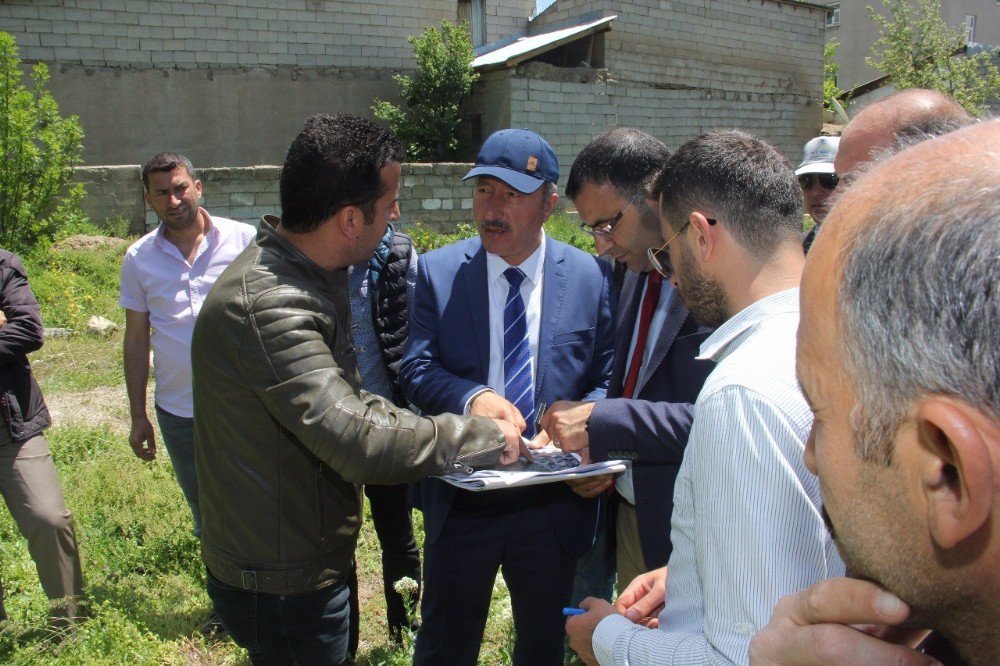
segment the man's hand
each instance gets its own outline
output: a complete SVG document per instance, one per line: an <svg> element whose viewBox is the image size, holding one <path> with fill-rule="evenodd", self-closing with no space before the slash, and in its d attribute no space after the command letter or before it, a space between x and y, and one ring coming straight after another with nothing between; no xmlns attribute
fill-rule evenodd
<svg viewBox="0 0 1000 666"><path fill-rule="evenodd" d="M526 423L518 408L504 398L492 391L485 391L474 398L470 406L470 415L481 416L508 421L516 427L519 434L525 431Z"/></svg>
<svg viewBox="0 0 1000 666"><path fill-rule="evenodd" d="M155 459L156 453L155 434L151 423L146 415L133 418L129 435L129 443L137 457L143 460L150 461Z"/></svg>
<svg viewBox="0 0 1000 666"><path fill-rule="evenodd" d="M869 625L892 626L905 621L909 615L909 608L896 597L870 582L845 578L835 578L823 581L779 601L767 626L755 635L749 647L750 663L756 665L796 664L805 666L838 663L883 663L904 666L938 664L936 660L906 647L883 640L849 625Z"/></svg>
<svg viewBox="0 0 1000 666"><path fill-rule="evenodd" d="M589 612L575 616L570 616L566 623L566 632L569 637L570 646L577 654L582 661L589 666L593 666L598 663L592 647L592 636L599 622L609 615L619 612L610 604L604 600L587 596L579 605Z"/></svg>
<svg viewBox="0 0 1000 666"><path fill-rule="evenodd" d="M615 604L615 609L634 623L643 625L649 628L657 628L659 623L658 617L664 606L666 593L665 585L667 576L667 567L663 567L637 576L618 597Z"/></svg>
<svg viewBox="0 0 1000 666"><path fill-rule="evenodd" d="M566 482L576 494L588 499L598 496L614 484L616 474L605 474L593 476L566 480Z"/></svg>
<svg viewBox="0 0 1000 666"><path fill-rule="evenodd" d="M550 406L541 417L539 425L554 445L564 451L580 453L583 449L589 449L589 436L586 428L587 422L595 406L594 402L557 401Z"/></svg>
<svg viewBox="0 0 1000 666"><path fill-rule="evenodd" d="M499 461L501 465L510 465L516 463L522 456L528 460L531 460L531 454L524 440L521 435L510 422L502 419L493 419L494 423L499 427L505 438L506 444Z"/></svg>

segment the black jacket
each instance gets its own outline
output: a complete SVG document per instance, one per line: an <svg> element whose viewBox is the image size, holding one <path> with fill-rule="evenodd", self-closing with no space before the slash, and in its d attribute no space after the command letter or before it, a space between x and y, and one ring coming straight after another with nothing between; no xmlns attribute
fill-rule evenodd
<svg viewBox="0 0 1000 666"><path fill-rule="evenodd" d="M0 329L0 411L11 439L15 443L21 443L41 433L50 423L50 417L37 383L32 374L27 354L40 348L43 343L43 328L38 303L28 283L25 269L19 258L13 253L0 249L0 307L7 321Z"/></svg>
<svg viewBox="0 0 1000 666"><path fill-rule="evenodd" d="M407 277L412 257L412 240L407 234L397 231L390 225L369 263L369 276L372 298L372 320L385 368L393 394L392 399L395 404L403 406L407 405L399 380L400 367L407 338L409 334L409 301Z"/></svg>

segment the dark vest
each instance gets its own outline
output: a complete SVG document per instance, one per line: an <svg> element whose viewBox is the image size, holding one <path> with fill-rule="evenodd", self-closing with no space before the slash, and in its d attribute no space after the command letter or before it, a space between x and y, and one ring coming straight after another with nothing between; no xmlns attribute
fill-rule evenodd
<svg viewBox="0 0 1000 666"><path fill-rule="evenodd" d="M369 277L372 300L372 320L393 395L392 399L397 405L406 406L406 402L399 381L400 366L409 330L409 301L407 295L407 274L411 259L412 240L407 234L397 231L390 225L369 263Z"/></svg>

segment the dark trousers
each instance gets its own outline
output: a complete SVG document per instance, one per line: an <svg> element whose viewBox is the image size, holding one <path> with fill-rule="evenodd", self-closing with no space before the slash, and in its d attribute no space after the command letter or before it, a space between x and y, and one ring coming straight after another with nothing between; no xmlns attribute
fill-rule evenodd
<svg viewBox="0 0 1000 666"><path fill-rule="evenodd" d="M224 584L209 573L207 577L207 589L215 609L228 633L236 643L248 651L254 665L282 664L323 665L341 666L348 663L347 649L349 628L348 588L343 580L317 591L301 595L275 595L240 589Z"/></svg>
<svg viewBox="0 0 1000 666"><path fill-rule="evenodd" d="M388 628L391 640L401 642L404 632L416 628L411 623L411 617L415 616L421 578L419 550L416 544L412 526L412 513L408 498L408 484L392 485L365 485L364 490L371 508L372 519L382 552L381 562ZM351 629L349 651L352 656L356 654L359 641L359 626L360 612L358 595L357 572L355 568L348 580L350 591ZM394 590L395 583L404 577L408 577L418 583L418 591L405 603L404 596Z"/></svg>
<svg viewBox="0 0 1000 666"><path fill-rule="evenodd" d="M424 549L424 595L422 601L422 624L416 640L414 665L472 666L476 663L487 619L494 581L500 569L510 593L516 637L513 659L514 666L558 666L564 661L564 618L560 609L570 600L576 561L562 550L544 505L538 505L536 489L527 488L480 493L458 491L438 539Z"/></svg>

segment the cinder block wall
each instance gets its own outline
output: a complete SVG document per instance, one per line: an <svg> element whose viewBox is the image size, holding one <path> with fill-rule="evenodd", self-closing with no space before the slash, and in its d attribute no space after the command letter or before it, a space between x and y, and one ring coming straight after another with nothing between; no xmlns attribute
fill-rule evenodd
<svg viewBox="0 0 1000 666"><path fill-rule="evenodd" d="M618 15L604 34L607 71L584 82L566 80L558 68L547 73L536 64L524 66L509 74L511 94L509 125L530 127L547 138L556 150L565 173L579 149L597 133L618 126L635 126L660 138L673 149L690 137L716 127L738 127L750 130L776 146L791 160L800 159L802 145L822 127L822 58L825 11L782 0L675 0L655 2L641 0L559 0L530 24L534 34L583 15ZM491 72L479 87L496 86ZM484 113L484 131L499 129L489 124Z"/></svg>
<svg viewBox="0 0 1000 666"><path fill-rule="evenodd" d="M447 231L459 223L472 221L472 184L460 182L461 177L471 168L471 164L451 163L432 164L404 164L401 191L401 226L421 224L435 230ZM280 214L279 193L280 167L276 166L202 168L198 173L203 185L203 205L211 214L256 224L264 214ZM87 193L82 206L90 219L99 225L124 218L134 233L143 233L159 224L155 214L146 208L143 198L139 164L120 166L81 167L75 170L73 181L84 183Z"/></svg>

